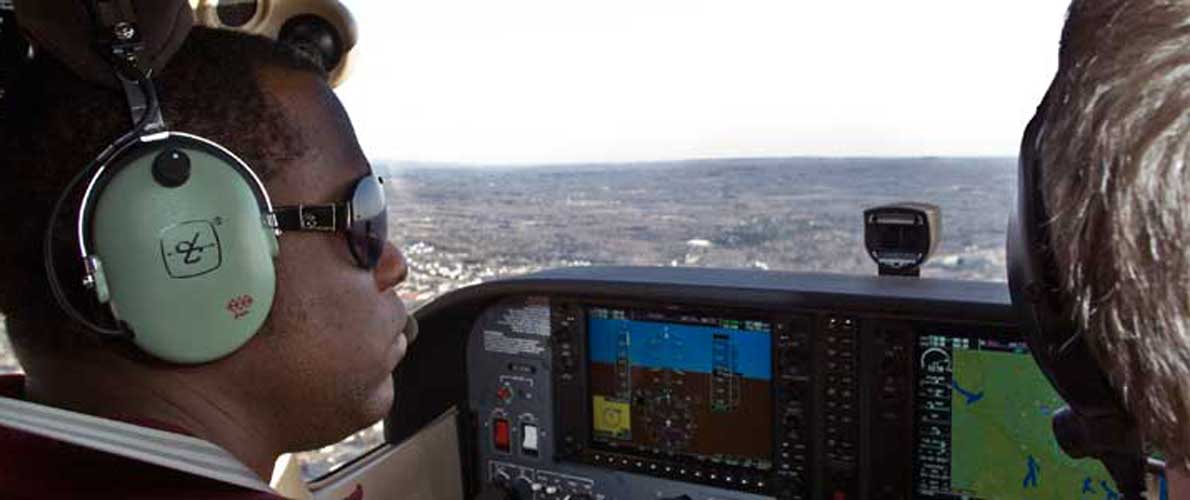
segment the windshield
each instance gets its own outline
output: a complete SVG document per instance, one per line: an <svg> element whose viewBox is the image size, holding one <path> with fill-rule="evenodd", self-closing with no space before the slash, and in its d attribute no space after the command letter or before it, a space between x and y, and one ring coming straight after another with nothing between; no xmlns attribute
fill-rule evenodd
<svg viewBox="0 0 1190 500"><path fill-rule="evenodd" d="M374 164L391 176L392 233L414 267L403 296L415 306L467 283L558 266L593 265L705 266L789 271L876 274L876 267L864 250L861 212L866 208L902 200L932 203L942 208L941 244L922 276L1005 281L1004 233L1015 186L1015 159L1019 136L1054 71L1065 2L833 2L613 1L594 4L524 0L496 4L456 0L439 2L349 2L360 24L361 40L353 75L338 91Z"/></svg>

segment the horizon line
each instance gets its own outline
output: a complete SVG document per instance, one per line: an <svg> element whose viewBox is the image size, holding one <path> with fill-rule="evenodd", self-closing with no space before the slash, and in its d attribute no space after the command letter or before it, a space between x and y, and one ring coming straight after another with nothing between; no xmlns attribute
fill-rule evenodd
<svg viewBox="0 0 1190 500"><path fill-rule="evenodd" d="M793 160L817 160L840 161L870 160L1014 160L1018 157L1011 155L878 155L833 156L825 155L794 155L788 156L699 157L674 159L618 160L563 160L532 162L512 161L474 162L470 161L381 159L371 160L375 164L411 169L436 169L539 168L562 167L644 165L661 165L709 162L738 162L751 161L755 162Z"/></svg>

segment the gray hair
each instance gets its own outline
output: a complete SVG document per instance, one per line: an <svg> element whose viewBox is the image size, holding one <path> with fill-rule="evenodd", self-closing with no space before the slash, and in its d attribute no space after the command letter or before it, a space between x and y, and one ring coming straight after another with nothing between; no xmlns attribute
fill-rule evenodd
<svg viewBox="0 0 1190 500"><path fill-rule="evenodd" d="M1063 33L1058 69L1045 107L1038 110L1042 123L1035 138L1026 138L1024 155L1040 154L1042 195L1048 207L1050 236L1064 294L1071 299L1074 320L1085 329L1090 345L1131 413L1136 417L1147 440L1166 453L1179 458L1190 457L1190 289L1190 170L1186 169L1190 146L1190 0L1073 0Z"/></svg>

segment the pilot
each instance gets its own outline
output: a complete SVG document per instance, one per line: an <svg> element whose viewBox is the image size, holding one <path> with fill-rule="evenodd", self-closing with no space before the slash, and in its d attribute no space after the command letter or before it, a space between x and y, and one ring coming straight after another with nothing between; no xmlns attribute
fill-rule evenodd
<svg viewBox="0 0 1190 500"><path fill-rule="evenodd" d="M1061 43L1058 72L1037 115L1038 125L1023 140L1022 161L1040 161L1039 191L1046 206L1048 227L1061 293L1073 304L1074 318L1086 331L1093 352L1149 443L1166 455L1173 498L1190 498L1186 463L1190 453L1190 260L1186 244L1190 231L1190 36L1190 2L1158 0L1075 0L1070 8Z"/></svg>
<svg viewBox="0 0 1190 500"><path fill-rule="evenodd" d="M279 454L330 445L386 416L395 395L391 373L409 346L406 325L412 323L394 289L407 277L408 265L399 250L386 240L370 259L362 259L344 242L352 236L339 232L286 232L277 238L275 299L262 327L237 350L207 363L183 364L159 359L126 340L102 338L67 317L55 302L43 263L43 235L55 200L71 178L132 125L124 92L86 79L86 67L64 63L50 43L92 30L70 15L82 2L70 0L18 1L17 13L38 48L36 58L22 69L3 104L8 108L0 128L0 306L12 345L25 374L0 378L0 395L19 409L0 421L0 498L52 498L86 496L122 498L275 498L267 484ZM275 206L342 203L351 197L353 187L373 173L355 137L350 120L329 86L323 71L300 54L264 38L202 28L141 15L141 26L165 21L178 48L153 78L169 128L207 137L237 154L261 179ZM82 266L75 249L74 211L67 210L54 221L55 259L67 297L83 311L96 314L95 299L79 284ZM191 16L186 0L138 0L132 3L140 13L164 12L184 20ZM179 462L206 464L204 473L101 449L108 442ZM40 419L38 426L95 438L82 444L26 430L31 419ZM78 191L67 202L78 205ZM21 9L38 3L49 8Z"/></svg>

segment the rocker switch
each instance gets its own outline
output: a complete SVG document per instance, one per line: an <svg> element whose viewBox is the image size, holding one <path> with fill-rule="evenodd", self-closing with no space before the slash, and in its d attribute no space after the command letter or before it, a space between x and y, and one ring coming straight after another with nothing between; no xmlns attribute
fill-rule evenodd
<svg viewBox="0 0 1190 500"><path fill-rule="evenodd" d="M538 427L532 423L523 423L521 428L522 432L522 438L521 449L524 454L535 457L538 456L539 451L538 434Z"/></svg>
<svg viewBox="0 0 1190 500"><path fill-rule="evenodd" d="M508 419L498 418L493 421L493 442L496 449L508 453L510 450L510 431Z"/></svg>

